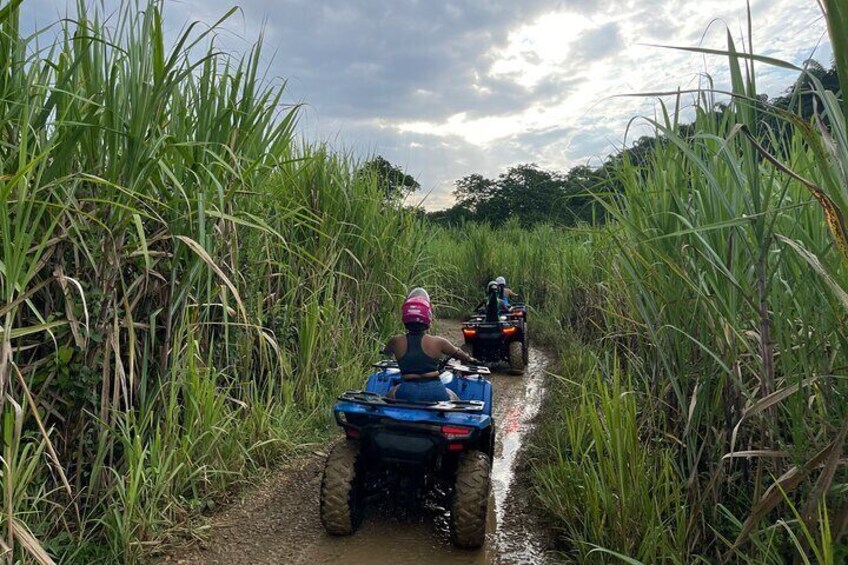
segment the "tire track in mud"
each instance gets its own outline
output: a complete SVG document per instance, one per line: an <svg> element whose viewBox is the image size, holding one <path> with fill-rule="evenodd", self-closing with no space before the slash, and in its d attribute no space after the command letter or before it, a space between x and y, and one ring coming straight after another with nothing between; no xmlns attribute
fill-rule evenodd
<svg viewBox="0 0 848 565"><path fill-rule="evenodd" d="M529 509L528 488L516 488L516 464L544 395L544 369L548 360L543 352L532 348L528 367L523 377L493 371L494 415L497 437L487 524L486 546L476 551L459 550L450 544L446 509L431 504L418 508L409 508L385 495L367 508L364 522L354 536L336 538L325 534L318 515L318 496L323 460L321 454L313 455L277 472L261 484L245 493L241 502L212 518L208 538L197 547L171 554L163 563L236 565L283 563L306 564L342 563L405 564L505 564L544 563L549 561L544 549L544 532ZM459 322L443 320L435 326L435 332L461 344Z"/></svg>

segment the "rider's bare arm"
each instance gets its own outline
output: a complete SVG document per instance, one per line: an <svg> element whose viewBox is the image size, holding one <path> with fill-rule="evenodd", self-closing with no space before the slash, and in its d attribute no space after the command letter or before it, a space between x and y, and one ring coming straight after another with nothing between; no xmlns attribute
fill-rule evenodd
<svg viewBox="0 0 848 565"><path fill-rule="evenodd" d="M452 358L456 358L466 363L471 363L474 359L461 349L456 347L449 341L443 338L439 338L442 353Z"/></svg>
<svg viewBox="0 0 848 565"><path fill-rule="evenodd" d="M382 350L381 353L385 355L394 355L395 353L394 348L395 338L393 337L389 339L389 340L385 346Z"/></svg>

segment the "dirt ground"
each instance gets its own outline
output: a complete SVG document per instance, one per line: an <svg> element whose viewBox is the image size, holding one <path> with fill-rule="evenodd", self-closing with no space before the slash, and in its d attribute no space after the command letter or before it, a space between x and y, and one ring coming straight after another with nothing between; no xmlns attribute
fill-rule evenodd
<svg viewBox="0 0 848 565"><path fill-rule="evenodd" d="M318 495L325 452L317 452L277 471L266 480L243 493L239 501L212 517L204 541L179 549L163 559L160 563L238 565L242 564L405 563L473 564L492 563L502 564L545 563L554 560L546 551L545 532L532 511L526 479L519 464L525 440L536 416L543 396L544 370L547 360L543 352L531 349L529 366L523 377L493 371L494 407L497 435L489 509L487 541L484 548L476 551L458 550L449 543L446 510L437 506L408 508L387 497L368 506L363 526L354 536L339 538L328 536L320 523ZM442 321L434 330L461 344L458 322Z"/></svg>

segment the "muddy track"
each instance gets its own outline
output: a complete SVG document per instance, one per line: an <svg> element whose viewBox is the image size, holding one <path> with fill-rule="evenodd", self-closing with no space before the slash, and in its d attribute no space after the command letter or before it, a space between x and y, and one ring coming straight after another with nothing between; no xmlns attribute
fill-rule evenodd
<svg viewBox="0 0 848 565"><path fill-rule="evenodd" d="M531 350L529 366L523 377L497 372L493 373L494 413L497 428L497 442L493 467L486 545L479 551L458 550L451 545L447 529L446 511L436 505L410 508L386 497L369 505L363 525L354 536L337 538L325 534L318 515L318 496L324 454L317 453L279 471L254 489L245 493L239 504L215 516L212 520L206 541L166 557L164 563L235 565L283 563L304 564L342 563L489 564L546 563L549 559L544 550L544 532L531 511L524 477L515 468L533 419L537 415L543 396L543 372L547 359L542 351ZM458 322L443 321L434 329L457 344L461 342Z"/></svg>

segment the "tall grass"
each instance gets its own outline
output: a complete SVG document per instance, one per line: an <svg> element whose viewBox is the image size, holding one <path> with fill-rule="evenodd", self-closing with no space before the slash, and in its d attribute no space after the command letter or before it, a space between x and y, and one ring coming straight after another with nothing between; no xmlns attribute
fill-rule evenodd
<svg viewBox="0 0 848 565"><path fill-rule="evenodd" d="M761 103L753 65L768 62L727 43L733 95L729 109L717 113L713 91L698 92L694 131L680 130L678 105L652 122L663 141L642 167L623 161L619 174L624 193L609 207L616 221L602 230L469 226L455 230L428 228L410 214L387 206L378 180L358 174L352 158L294 140L298 109L282 104L283 90L261 74L261 41L243 58L219 52L213 27L191 26L170 46L161 31L163 2L126 3L110 18L79 3L76 15L40 36L22 37L18 28L20 0L0 6L0 325L0 420L2 424L0 554L13 561L138 562L176 536L227 489L320 435L331 394L360 380L363 364L393 325L391 313L409 283L433 286L439 314L467 312L487 281L502 274L535 310L530 322L532 340L555 346L563 378L554 379L532 462L536 492L577 558L683 562L703 560L840 562L846 555L845 389L847 278L845 270L848 150L845 100L813 84L820 114L812 123ZM845 91L847 15L840 0L823 0Z"/></svg>
<svg viewBox="0 0 848 565"><path fill-rule="evenodd" d="M428 282L418 221L402 211L387 213L377 179L356 174L353 159L294 141L297 108L282 104L283 87L264 80L260 42L242 58L223 53L216 47L216 27L188 26L172 45L163 38L163 2L125 3L110 16L79 2L75 16L36 36L22 37L18 27L20 0L0 6L0 247L0 316L0 419L3 423L1 551L6 560L139 561L180 530L186 519L211 506L217 496L244 477L318 436L324 405L331 394L359 379L364 361L390 326L389 317L407 282Z"/></svg>
<svg viewBox="0 0 848 565"><path fill-rule="evenodd" d="M557 527L569 541L572 557L581 562L602 562L604 555L598 551L608 550L647 562L655 562L661 557L666 561L687 563L687 514L685 494L675 466L675 451L657 440L645 444L646 436L652 431L643 425L640 398L615 362L609 362L609 373L579 346L573 344L563 352L566 363L560 366L562 375L549 378L549 392L540 429L535 438L533 450L533 478L537 494L548 514L555 517Z"/></svg>
<svg viewBox="0 0 848 565"><path fill-rule="evenodd" d="M604 293L604 262L595 261L595 256L612 247L607 231L586 227L566 230L547 225L540 225L532 229L523 229L516 222L497 229L488 226L469 223L461 228L449 229L435 227L430 230L429 260L439 271L438 282L442 291L437 298L445 302L445 311L460 317L468 313L484 296L487 282L504 275L510 288L520 294L519 300L528 304L532 310L533 339L551 346L559 346L562 332L576 328L587 335L598 331L600 321L596 307Z"/></svg>
<svg viewBox="0 0 848 565"><path fill-rule="evenodd" d="M846 138L844 97L825 90L811 77L819 114L812 122L762 102L757 91L755 66L774 62L743 51L728 36L727 57L732 84L731 105L719 113L714 90L698 91L694 127L681 129L680 100L652 122L661 141L645 165L636 167L625 160L619 172L624 192L612 206L618 251L608 265L603 325L606 335L589 375L599 371L607 378L563 385L552 419L565 427L542 437L535 478L541 499L562 527L576 555L586 556L598 545L610 560L614 555L636 557L646 562L735 561L778 564L796 558L804 562L836 563L846 558L847 475L843 457L846 434L845 288ZM824 2L833 45L846 45L844 2ZM612 469L624 457L635 468L648 468L648 479L633 478L623 492ZM603 507L588 496L594 490L597 498L618 493L613 506ZM836 61L846 93L844 50L839 47ZM636 518L627 502L641 496ZM624 390L620 373L622 366L631 379ZM639 449L615 435L638 440Z"/></svg>

